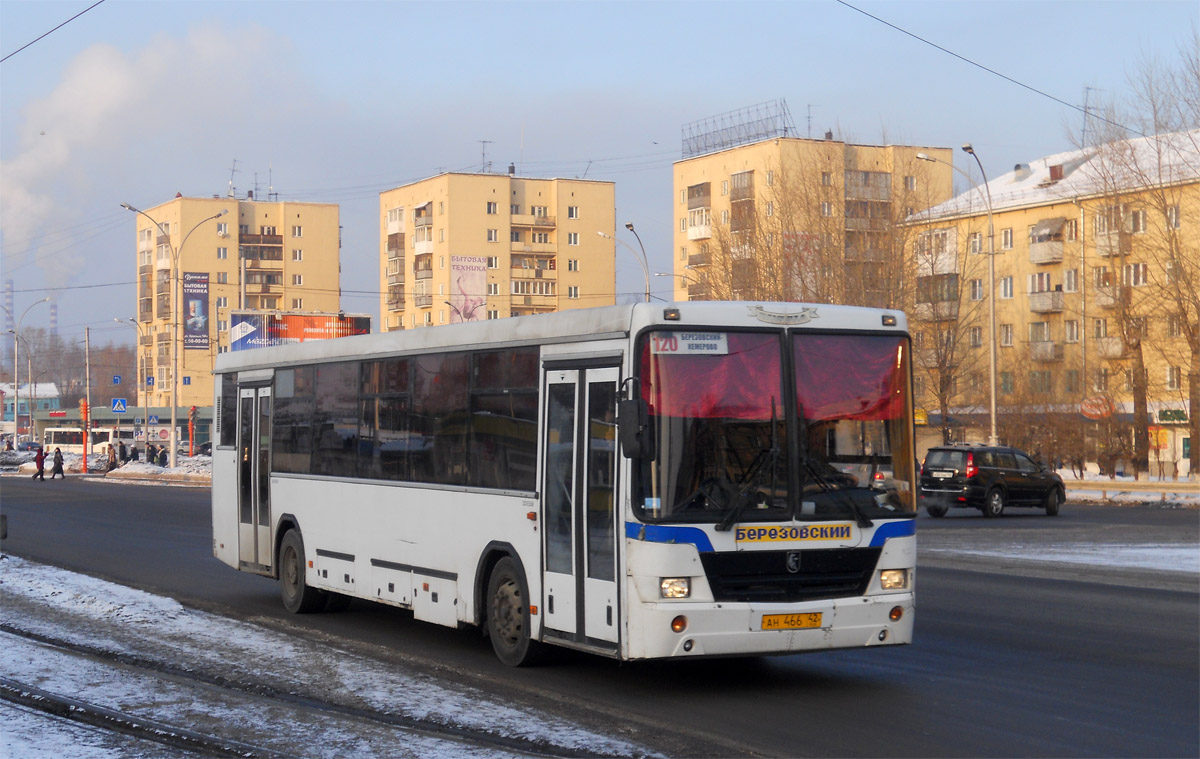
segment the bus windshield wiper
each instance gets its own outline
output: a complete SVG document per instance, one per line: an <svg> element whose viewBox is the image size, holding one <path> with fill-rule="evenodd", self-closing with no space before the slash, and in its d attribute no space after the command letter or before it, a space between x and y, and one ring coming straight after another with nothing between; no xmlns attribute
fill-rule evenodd
<svg viewBox="0 0 1200 759"><path fill-rule="evenodd" d="M773 495L775 488L775 480L779 450L777 435L777 417L775 399L772 396L771 443L769 448L761 449L742 480L735 496L715 527L716 531L728 531L740 516L746 504L752 501L751 492L757 483L765 468L769 469L772 481L771 491Z"/></svg>
<svg viewBox="0 0 1200 759"><path fill-rule="evenodd" d="M813 464L808 454L807 443L808 437L807 432L808 426L806 417L801 410L799 417L801 435L800 444L800 456L803 467L824 493L829 494L833 500L847 507L859 527L864 528L873 526L873 522L868 518L859 505L850 495L832 485L825 476L820 473ZM800 491L800 499L804 498L804 482L802 479Z"/></svg>

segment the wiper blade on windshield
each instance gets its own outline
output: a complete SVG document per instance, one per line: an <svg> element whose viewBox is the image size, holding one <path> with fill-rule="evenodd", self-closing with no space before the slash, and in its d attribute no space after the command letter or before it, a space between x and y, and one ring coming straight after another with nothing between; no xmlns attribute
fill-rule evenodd
<svg viewBox="0 0 1200 759"><path fill-rule="evenodd" d="M867 517L859 504L847 493L839 488L835 487L823 476L816 469L808 458L804 457L803 462L806 469L812 476L823 492L834 496L834 500L848 507L858 526L864 528L873 526L873 521Z"/></svg>
<svg viewBox="0 0 1200 759"><path fill-rule="evenodd" d="M772 480L771 493L775 492L775 476L779 451L777 436L777 416L775 399L772 395L771 404L772 408L771 427L771 444L769 448L761 449L740 483L737 492L728 508L723 514L721 519L715 526L715 531L728 531L740 516L746 505L751 501L750 492L757 483L765 465L770 470Z"/></svg>

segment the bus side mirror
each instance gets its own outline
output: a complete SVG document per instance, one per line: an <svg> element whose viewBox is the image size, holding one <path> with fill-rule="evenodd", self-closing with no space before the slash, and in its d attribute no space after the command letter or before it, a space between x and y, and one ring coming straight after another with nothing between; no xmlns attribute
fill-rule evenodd
<svg viewBox="0 0 1200 759"><path fill-rule="evenodd" d="M653 442L648 425L648 406L642 398L636 398L618 401L618 430L622 453L626 458L648 460L654 457Z"/></svg>

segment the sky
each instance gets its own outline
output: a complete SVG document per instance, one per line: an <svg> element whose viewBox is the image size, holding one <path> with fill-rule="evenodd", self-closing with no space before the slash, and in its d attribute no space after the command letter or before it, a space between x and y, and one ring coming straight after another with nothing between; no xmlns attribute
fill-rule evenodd
<svg viewBox="0 0 1200 759"><path fill-rule="evenodd" d="M93 342L134 343L134 328L113 323L136 313L135 218L120 203L148 209L180 193L187 196L274 191L280 199L340 204L343 310L379 317L379 192L444 171L476 171L516 165L519 176L596 178L616 183L617 239L636 249L623 223L635 223L653 271L670 271L672 241L672 163L680 158L682 125L760 103L784 99L800 136L834 134L841 141L955 147L970 141L991 177L1034 159L1074 148L1084 122L1080 106L1128 97L1130 75L1146 59L1170 66L1200 23L1200 4L1193 2L900 2L813 0L806 2L254 2L101 2L0 0L0 128L0 280L14 280L16 316L47 295L57 301L59 334L77 340L90 325ZM617 300L637 299L644 285L641 267L627 246L617 245ZM34 306L22 326L49 326L47 306ZM655 296L670 297L670 279L651 279ZM973 174L974 166L956 149L958 167ZM23 50L18 50L84 10L83 14Z"/></svg>

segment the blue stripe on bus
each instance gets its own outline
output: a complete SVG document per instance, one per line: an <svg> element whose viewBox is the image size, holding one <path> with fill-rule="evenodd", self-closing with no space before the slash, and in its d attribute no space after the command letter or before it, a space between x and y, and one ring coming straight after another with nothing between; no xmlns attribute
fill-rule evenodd
<svg viewBox="0 0 1200 759"><path fill-rule="evenodd" d="M707 534L699 528L661 525L655 525L626 522L626 534L628 538L660 543L694 544L700 552L713 552L712 544Z"/></svg>
<svg viewBox="0 0 1200 759"><path fill-rule="evenodd" d="M887 523L877 528L870 543L870 547L881 547L889 539L895 537L915 536L915 520L911 520Z"/></svg>

